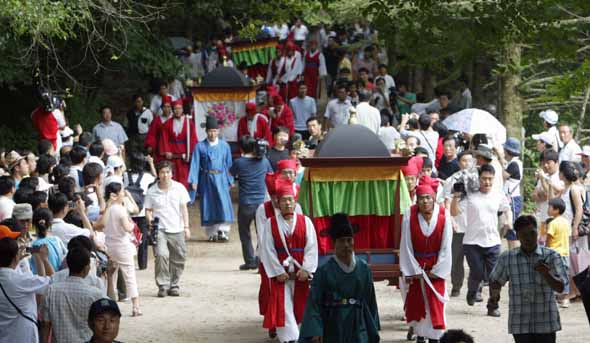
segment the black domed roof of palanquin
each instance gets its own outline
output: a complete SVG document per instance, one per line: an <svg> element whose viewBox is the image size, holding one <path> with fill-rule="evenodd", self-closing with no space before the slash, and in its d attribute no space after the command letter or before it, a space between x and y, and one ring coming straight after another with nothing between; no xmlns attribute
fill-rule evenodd
<svg viewBox="0 0 590 343"><path fill-rule="evenodd" d="M209 73L205 76L204 76L200 86L208 88L227 88L244 87L248 87L249 83L242 73L235 68L231 67L218 67Z"/></svg>
<svg viewBox="0 0 590 343"><path fill-rule="evenodd" d="M390 154L386 147L377 135L372 131L366 127L361 125L343 125L330 131L316 150L315 157L390 157Z"/></svg>

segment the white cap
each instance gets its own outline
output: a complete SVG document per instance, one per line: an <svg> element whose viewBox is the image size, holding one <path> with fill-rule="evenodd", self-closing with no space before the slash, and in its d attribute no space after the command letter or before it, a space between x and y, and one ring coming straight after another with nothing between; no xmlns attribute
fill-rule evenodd
<svg viewBox="0 0 590 343"><path fill-rule="evenodd" d="M120 157L116 155L111 155L113 156L109 156L107 160L107 167L116 168L118 168L124 165L124 161Z"/></svg>
<svg viewBox="0 0 590 343"><path fill-rule="evenodd" d="M587 146L583 146L582 151L576 155L590 157L590 146L586 145Z"/></svg>
<svg viewBox="0 0 590 343"><path fill-rule="evenodd" d="M549 109L539 113L539 117L543 119L544 119L544 121L552 125L553 125L557 124L559 117L557 113L553 110Z"/></svg>
<svg viewBox="0 0 590 343"><path fill-rule="evenodd" d="M542 141L547 144L554 146L555 146L555 141L551 134L545 131L539 134L534 134L533 133L532 138L537 141Z"/></svg>
<svg viewBox="0 0 590 343"><path fill-rule="evenodd" d="M106 138L108 139L103 139L102 142L104 149L105 154L108 156L115 155L119 153L119 150L115 143L110 139Z"/></svg>

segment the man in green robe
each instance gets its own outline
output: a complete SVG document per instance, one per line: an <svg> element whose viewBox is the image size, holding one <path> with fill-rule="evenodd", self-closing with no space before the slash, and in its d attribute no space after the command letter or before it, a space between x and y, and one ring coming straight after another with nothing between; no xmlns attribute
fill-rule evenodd
<svg viewBox="0 0 590 343"><path fill-rule="evenodd" d="M364 261L356 258L354 254L354 235L358 230L358 226L352 226L346 214L339 213L332 215L330 228L322 231L321 235L330 235L334 246L334 255L314 273L310 294L308 298L300 331L299 342L326 343L366 343L379 342L379 336L380 324L371 270Z"/></svg>

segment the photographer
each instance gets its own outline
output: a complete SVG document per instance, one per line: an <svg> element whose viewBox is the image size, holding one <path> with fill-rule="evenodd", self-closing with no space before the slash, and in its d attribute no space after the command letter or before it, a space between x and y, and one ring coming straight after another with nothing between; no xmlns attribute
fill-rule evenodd
<svg viewBox="0 0 590 343"><path fill-rule="evenodd" d="M482 301L481 294L481 282L488 276L497 263L501 247L501 240L498 228L499 213L503 214L502 231L512 227L512 218L510 205L504 193L493 190L493 184L496 172L492 166L487 164L480 167L479 174L479 191L467 193L464 211L466 215L466 229L463 241L464 252L470 269L468 284L467 302L470 307L476 302ZM465 186L461 187L456 183L453 192L453 199L451 203L451 215L455 217L461 214L460 200L464 195ZM500 313L497 304L493 304L489 298L488 303L488 316L499 317Z"/></svg>
<svg viewBox="0 0 590 343"><path fill-rule="evenodd" d="M289 141L289 129L283 126L278 126L273 129L273 133L274 145L268 153L268 158L272 167L276 172L277 166L278 161L282 160L289 159L289 152L286 146ZM247 137L251 138L250 136Z"/></svg>
<svg viewBox="0 0 590 343"><path fill-rule="evenodd" d="M86 207L83 200L79 198L75 201L69 201L66 195L62 193L55 193L49 199L49 207L53 214L52 230L53 234L62 240L64 244L68 243L70 239L76 236L81 235L91 238L94 238L94 232L91 224L86 214ZM83 228L72 224L67 223L63 220L70 211L76 211L82 219Z"/></svg>
<svg viewBox="0 0 590 343"><path fill-rule="evenodd" d="M49 276L35 276L31 274L22 274L15 270L23 253L15 239L15 235L5 231L5 226L0 232L0 283L2 290L0 294L0 333L0 342L4 343L21 342L38 342L37 315L37 304L35 296L44 294L51 281ZM34 254L44 263L40 264L49 266L48 271L44 271L39 275L52 275L52 270L46 258L47 249L45 248Z"/></svg>
<svg viewBox="0 0 590 343"><path fill-rule="evenodd" d="M230 173L239 180L238 226L244 261L244 264L239 267L240 270L257 269L258 264L254 255L251 238L250 226L255 217L256 211L259 205L263 203L266 191L265 180L265 174L273 171L269 161L263 156L256 156L255 151L256 140L247 134L240 139L240 146L243 152L243 156L235 160L230 169Z"/></svg>

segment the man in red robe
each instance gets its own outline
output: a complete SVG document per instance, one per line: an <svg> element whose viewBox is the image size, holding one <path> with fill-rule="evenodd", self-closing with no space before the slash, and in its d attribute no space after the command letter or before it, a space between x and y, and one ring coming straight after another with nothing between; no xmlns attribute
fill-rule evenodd
<svg viewBox="0 0 590 343"><path fill-rule="evenodd" d="M172 107L172 96L164 96L162 100L161 113L155 116L152 121L149 128L145 138L144 145L147 150L147 152L153 156L156 163L162 160L161 152L163 147L162 134L163 127L170 117L171 119Z"/></svg>
<svg viewBox="0 0 590 343"><path fill-rule="evenodd" d="M302 320L309 290L309 280L312 273L316 271L318 260L318 252L316 232L312 222L308 217L295 213L296 199L291 182L284 178L277 178L275 186L276 195L279 203L280 213L268 220L265 224L260 256L270 282L270 295L268 301L268 306L265 313L263 327L269 329L276 328L276 333L280 342L298 341L299 331L298 325Z"/></svg>
<svg viewBox="0 0 590 343"><path fill-rule="evenodd" d="M165 122L162 128L161 137L162 144L161 157L173 163L175 167L174 176L174 180L183 184L188 190L188 176L190 168L190 160L192 153L192 149L198 142L194 124L190 117L184 115L183 110L183 104L181 99L173 101L173 117Z"/></svg>
<svg viewBox="0 0 590 343"><path fill-rule="evenodd" d="M417 204L410 207L404 214L400 245L400 268L408 289L404 306L407 322L415 329L417 336L417 342L438 342L446 328L445 313L445 304L448 300L446 289L446 279L450 277L452 256L451 252L452 236L452 230L451 217L444 207L435 203L436 192L439 182L427 176L423 176L416 188Z"/></svg>
<svg viewBox="0 0 590 343"><path fill-rule="evenodd" d="M289 136L291 136L295 133L293 112L290 107L285 104L282 97L276 92L271 92L267 94L268 98L268 104L262 109L261 113L266 116L270 123L270 127L271 133L277 126L283 126L289 129ZM271 146L275 143L271 141Z"/></svg>
<svg viewBox="0 0 590 343"><path fill-rule="evenodd" d="M303 61L301 53L297 50L297 46L290 40L286 45L286 55L281 58L278 64L278 71L277 80L274 84L279 84L280 88L280 95L285 99L291 99L297 95L298 82L300 81L303 70Z"/></svg>
<svg viewBox="0 0 590 343"><path fill-rule="evenodd" d="M270 127L268 119L263 115L257 111L256 103L250 102L246 103L246 115L239 119L237 137L238 135L238 142L245 135L249 135L256 139L264 139L268 142L272 141L271 140Z"/></svg>
<svg viewBox="0 0 590 343"><path fill-rule="evenodd" d="M305 53L304 62L304 80L307 87L307 95L316 99L318 98L319 84L320 80L327 75L326 65L324 55L319 51L317 41L313 40L310 43L310 49Z"/></svg>

